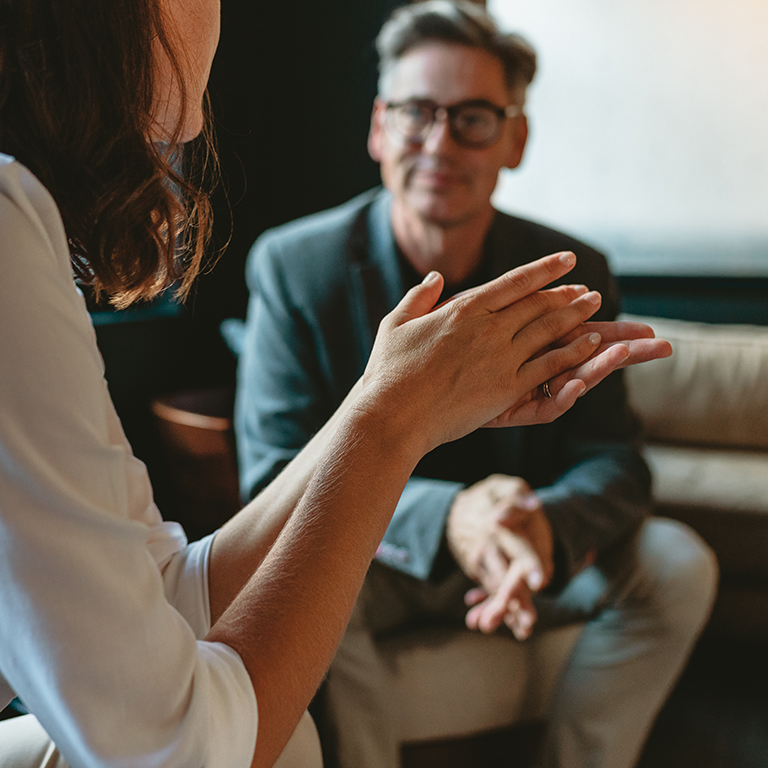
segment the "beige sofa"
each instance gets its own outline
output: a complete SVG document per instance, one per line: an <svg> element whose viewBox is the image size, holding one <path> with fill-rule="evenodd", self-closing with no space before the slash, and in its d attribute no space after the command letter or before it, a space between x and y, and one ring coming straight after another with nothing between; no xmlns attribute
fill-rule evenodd
<svg viewBox="0 0 768 768"><path fill-rule="evenodd" d="M711 545L719 558L721 573L720 591L709 629L720 634L768 637L768 326L720 325L641 317L655 328L657 336L669 339L675 352L672 357L626 370L630 400L645 424L647 445L646 456L654 475L654 492L658 514L678 518L693 526Z"/></svg>

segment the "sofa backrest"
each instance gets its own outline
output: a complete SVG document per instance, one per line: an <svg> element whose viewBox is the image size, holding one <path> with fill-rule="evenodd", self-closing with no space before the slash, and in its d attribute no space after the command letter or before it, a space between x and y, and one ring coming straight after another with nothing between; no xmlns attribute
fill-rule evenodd
<svg viewBox="0 0 768 768"><path fill-rule="evenodd" d="M745 325L723 325L658 318L623 315L622 319L639 320L653 327L657 337L670 340L674 351L671 357L627 368L626 375L630 401L644 423L647 441L720 447L768 450L768 327Z"/></svg>

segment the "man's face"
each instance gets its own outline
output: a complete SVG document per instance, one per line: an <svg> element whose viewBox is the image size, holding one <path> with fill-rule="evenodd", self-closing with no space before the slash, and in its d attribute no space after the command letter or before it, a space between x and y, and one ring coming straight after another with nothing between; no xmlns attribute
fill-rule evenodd
<svg viewBox="0 0 768 768"><path fill-rule="evenodd" d="M457 226L488 210L500 169L504 167L516 167L520 162L527 135L525 116L505 119L499 141L489 147L475 148L459 145L451 135L445 120L437 120L422 141L408 141L388 126L385 103L417 99L428 100L444 107L468 100L484 100L503 108L511 102L501 62L485 51L460 45L437 42L426 42L408 51L394 66L390 74L387 93L379 97L374 106L368 144L371 157L380 163L383 182L393 195L395 204L405 212L442 226Z"/></svg>

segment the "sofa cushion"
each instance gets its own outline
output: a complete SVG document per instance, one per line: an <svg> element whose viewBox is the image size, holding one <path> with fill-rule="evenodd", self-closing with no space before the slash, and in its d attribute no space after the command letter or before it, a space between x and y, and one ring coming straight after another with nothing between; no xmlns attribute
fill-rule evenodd
<svg viewBox="0 0 768 768"><path fill-rule="evenodd" d="M657 336L671 341L674 353L671 357L626 369L626 379L631 403L644 423L648 441L718 447L750 448L768 450L768 327L743 325L724 325L625 315L623 319L637 320L653 326Z"/></svg>
<svg viewBox="0 0 768 768"><path fill-rule="evenodd" d="M704 449L656 444L645 447L645 455L653 474L656 514L675 518L692 526L714 548L720 565L723 587L734 588L738 583L739 589L751 585L764 590L768 582L768 452ZM763 637L768 630L768 613L760 620L764 626ZM722 611L717 609L714 617L717 622ZM730 596L718 602L732 602ZM735 626L730 620L728 626Z"/></svg>
<svg viewBox="0 0 768 768"><path fill-rule="evenodd" d="M735 510L764 514L768 522L768 452L736 450L728 450L655 444L646 446L644 454L654 477L654 497L658 503L671 506L694 506L709 510Z"/></svg>

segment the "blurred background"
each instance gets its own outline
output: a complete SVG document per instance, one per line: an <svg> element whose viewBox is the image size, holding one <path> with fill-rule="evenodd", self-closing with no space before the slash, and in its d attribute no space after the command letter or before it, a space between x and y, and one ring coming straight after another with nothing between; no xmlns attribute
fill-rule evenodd
<svg viewBox="0 0 768 768"><path fill-rule="evenodd" d="M497 206L564 228L597 243L611 255L615 271L626 274L768 276L768 144L763 122L768 114L768 49L764 43L768 24L768 4L761 0L665 0L635 0L631 3L613 3L602 0L543 0L489 0L488 6L503 26L521 31L539 52L539 71L531 89L528 108L531 132L527 159L517 173L504 173L497 195Z"/></svg>

